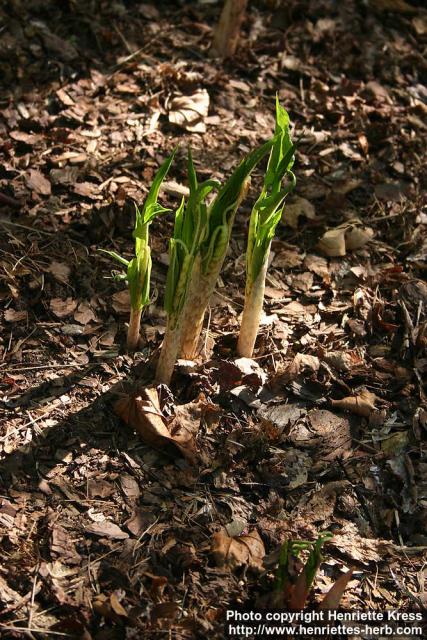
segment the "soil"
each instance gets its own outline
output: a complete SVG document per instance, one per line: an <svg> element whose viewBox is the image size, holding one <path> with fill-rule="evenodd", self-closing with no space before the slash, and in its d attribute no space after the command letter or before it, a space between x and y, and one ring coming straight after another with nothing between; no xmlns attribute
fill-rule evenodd
<svg viewBox="0 0 427 640"><path fill-rule="evenodd" d="M337 579L352 568L354 572L340 602L343 610L425 611L427 528L426 390L427 346L426 67L427 15L422 2L298 0L249 3L236 56L224 62L210 57L209 48L221 8L219 2L12 1L0 10L0 415L0 632L4 638L223 638L226 607L259 608L274 603L279 548L286 540L316 540L321 531L332 532L306 606L314 609ZM253 359L239 359L235 351L243 302L247 222L261 183L262 167L254 172L250 194L239 210L226 262L206 319L202 355L196 363L179 361L171 386L152 389L152 376L167 321L162 306L173 214L159 218L150 226L153 261L151 303L143 314L140 347L134 357L125 352L129 300L125 283L114 278L115 266L100 248L131 256L134 203L142 204L156 169L178 144L178 150L160 200L175 211L186 188L186 154L190 145L200 179L225 179L248 151L272 136L276 93L289 112L298 146L294 170L298 180L273 243L263 319ZM150 443L122 419L149 394L156 393L172 438Z"/></svg>

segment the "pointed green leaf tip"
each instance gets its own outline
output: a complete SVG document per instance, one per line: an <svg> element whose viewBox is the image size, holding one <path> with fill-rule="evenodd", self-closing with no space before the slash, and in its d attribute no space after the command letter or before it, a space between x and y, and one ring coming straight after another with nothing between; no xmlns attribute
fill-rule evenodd
<svg viewBox="0 0 427 640"><path fill-rule="evenodd" d="M289 116L285 108L281 106L276 95L276 119L275 134L264 180L263 188L259 197L252 210L249 230L246 260L247 276L247 286L250 288L260 272L264 263L268 258L271 240L274 236L277 225L281 218L286 196L295 186L295 177L291 170L294 160L295 147L292 142L290 134L290 121ZM289 179L286 184L282 184L285 178Z"/></svg>
<svg viewBox="0 0 427 640"><path fill-rule="evenodd" d="M161 185L168 172L176 152L176 148L169 157L162 164L156 173L141 211L135 203L135 224L133 232L133 237L135 241L135 256L129 261L111 251L101 250L127 268L126 277L130 294L132 309L139 310L149 303L149 295L151 268L151 251L148 243L149 237L149 226L155 216L168 212L170 209L165 208L157 202Z"/></svg>

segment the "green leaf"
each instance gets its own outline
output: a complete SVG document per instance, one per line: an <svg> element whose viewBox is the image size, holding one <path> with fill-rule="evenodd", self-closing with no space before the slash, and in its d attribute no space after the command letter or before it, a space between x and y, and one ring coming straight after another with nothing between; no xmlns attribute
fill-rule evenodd
<svg viewBox="0 0 427 640"><path fill-rule="evenodd" d="M144 224L150 223L155 216L161 213L168 211L168 209L160 208L162 209L156 209L158 196L161 185L168 172L176 153L177 148L175 148L171 155L163 163L156 173L145 201L142 213L142 220Z"/></svg>
<svg viewBox="0 0 427 640"><path fill-rule="evenodd" d="M251 288L252 284L256 279L269 255L270 245L275 233L277 225L281 219L286 196L295 186L296 180L291 170L294 160L295 146L291 140L289 129L289 116L287 112L280 104L276 96L276 125L275 134L264 180L263 188L259 197L252 210L249 228L246 260L247 282L247 289ZM283 185L283 179L289 177L288 184Z"/></svg>
<svg viewBox="0 0 427 640"><path fill-rule="evenodd" d="M127 267L129 263L130 262L115 252L113 251L103 249L99 249L97 250L108 255L114 259L121 264Z"/></svg>
<svg viewBox="0 0 427 640"><path fill-rule="evenodd" d="M139 253L129 262L127 273L127 278L131 301L131 307L134 309L142 309L149 301L149 284L151 269L151 260L150 249L147 244L140 247Z"/></svg>

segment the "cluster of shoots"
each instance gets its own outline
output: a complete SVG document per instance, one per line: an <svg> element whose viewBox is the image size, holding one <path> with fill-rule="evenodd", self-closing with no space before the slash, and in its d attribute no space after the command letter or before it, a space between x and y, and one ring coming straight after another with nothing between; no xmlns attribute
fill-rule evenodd
<svg viewBox="0 0 427 640"><path fill-rule="evenodd" d="M276 128L273 138L249 153L223 184L213 179L199 183L190 150L188 154L188 172L189 196L183 199L176 211L173 235L169 242L169 264L164 301L167 318L166 332L157 366L156 381L169 384L177 358L194 359L198 353L200 339L205 313L220 273L227 251L237 210L248 192L251 173L268 153L269 158L261 193L253 207L250 219L246 261L246 280L245 303L238 345L238 353L249 358L252 354L262 312L266 274L271 244L277 224L281 218L286 196L295 185L295 178L291 170L293 164L295 148L291 140L289 130L289 115L276 99ZM111 251L106 253L127 267L126 277L129 286L131 301L131 313L128 335L128 348L133 351L138 345L141 311L149 301L149 283L151 264L150 249L148 243L148 227L154 216L169 211L157 203L160 186L168 171L173 159L173 154L161 166L155 177L141 213L137 209L135 229L135 257L128 261Z"/></svg>
<svg viewBox="0 0 427 640"><path fill-rule="evenodd" d="M323 560L322 547L333 538L333 534L329 532L321 532L315 542L303 540L287 540L281 547L276 575L275 587L271 605L278 608L285 608L292 611L299 611L304 609L320 566ZM346 573L341 575L332 586L323 598L319 605L320 609L337 609L344 592L353 574L353 569ZM303 559L304 553L306 556L305 563Z"/></svg>

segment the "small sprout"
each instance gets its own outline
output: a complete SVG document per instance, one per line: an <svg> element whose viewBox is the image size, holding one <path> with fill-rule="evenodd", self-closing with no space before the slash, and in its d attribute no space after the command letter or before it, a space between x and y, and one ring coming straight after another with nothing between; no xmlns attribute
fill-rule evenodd
<svg viewBox="0 0 427 640"><path fill-rule="evenodd" d="M281 219L286 196L295 186L295 176L291 170L293 165L295 148L291 140L289 129L289 115L276 98L276 126L274 144L271 151L262 191L252 210L249 227L246 260L246 278L245 301L237 351L243 358L252 356L262 312L265 287L265 283L271 244L278 223ZM283 186L283 179L288 179L287 183Z"/></svg>
<svg viewBox="0 0 427 640"><path fill-rule="evenodd" d="M127 260L115 252L101 249L105 253L122 265L126 267L126 273L115 277L127 280L130 296L131 307L127 338L127 347L129 351L135 351L138 345L140 329L140 321L143 308L149 303L151 266L151 251L148 243L149 235L149 225L156 216L171 211L159 204L157 200L161 185L169 169L175 154L175 150L171 155L161 166L156 174L141 212L136 205L136 217L133 237L135 241L134 256L131 260Z"/></svg>

